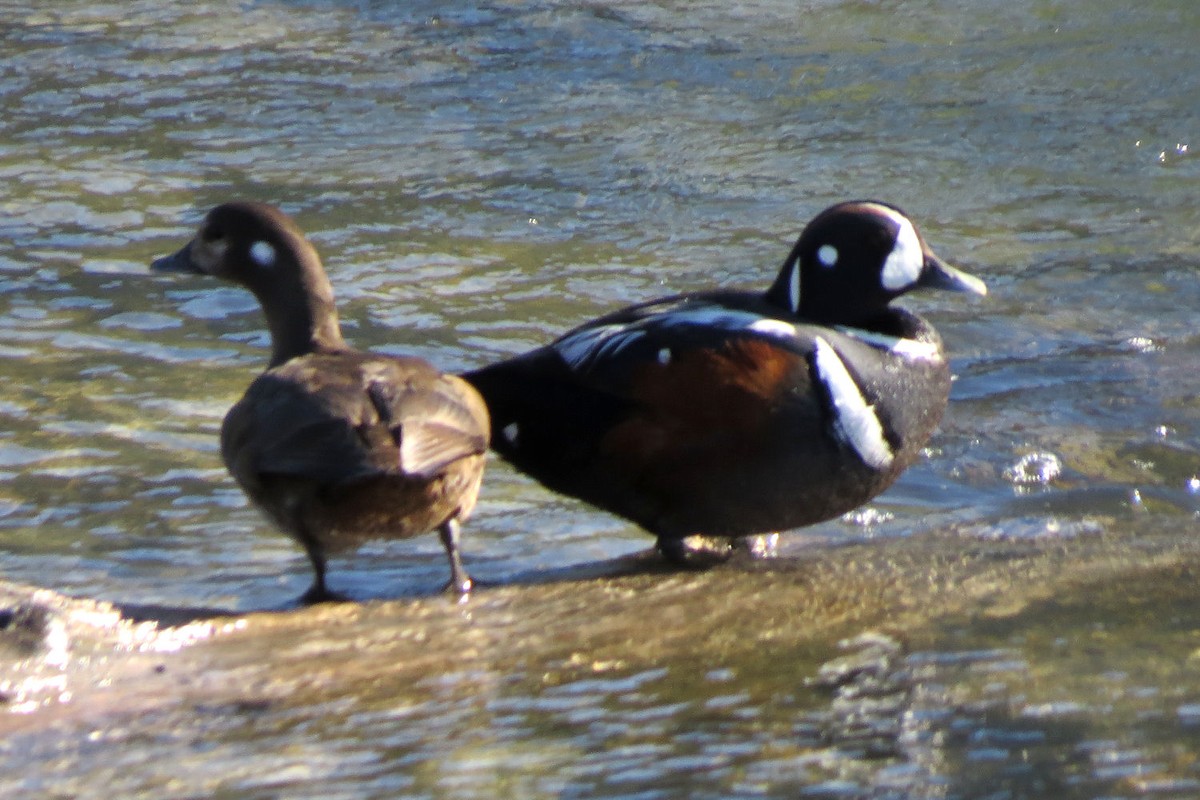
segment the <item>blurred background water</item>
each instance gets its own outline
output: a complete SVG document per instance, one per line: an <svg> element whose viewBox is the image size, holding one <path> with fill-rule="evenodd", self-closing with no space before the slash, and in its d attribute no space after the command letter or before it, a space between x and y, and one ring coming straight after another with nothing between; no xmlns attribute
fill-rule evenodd
<svg viewBox="0 0 1200 800"><path fill-rule="evenodd" d="M1074 554L1119 542L1115 563L1149 563L1189 541L1200 511L1200 163L1190 146L1200 117L1199 17L1185 0L803 0L802 2L0 2L0 578L77 596L150 607L282 608L306 587L308 563L295 545L265 524L225 473L215 439L223 413L266 362L266 333L248 293L203 281L146 275L152 258L180 246L206 209L231 197L279 203L312 236L333 279L347 336L359 348L420 355L451 371L534 347L583 320L632 301L714 286L765 289L801 227L829 203L858 196L900 204L941 256L981 277L993 293L985 300L913 296L905 303L933 320L946 340L956 377L949 413L923 459L890 492L846 518L783 537L780 561L819 559L848 542L890 549L932 535L932 562L990 547L1058 548L1069 572ZM0 786L33 796L72 796L117 776L106 772L116 751L125 794L230 796L1190 796L1199 783L1200 676L1167 669L1200 648L1200 623L1174 593L1136 605L1128 639L1116 638L1100 650L1121 659L1151 622L1174 626L1165 662L1092 665L1124 698L1161 697L1160 679L1187 691L1165 710L1166 728L1088 738L1083 723L1107 712L1074 694L1078 662L1053 670L1055 688L1042 703L1012 701L1004 679L986 683L1020 724L994 723L992 705L953 718L954 701L922 687L922 709L907 716L966 731L968 767L944 773L907 749L873 754L830 733L839 711L790 694L828 658L845 629L805 643L794 667L775 671L777 653L739 652L734 667L701 645L697 652L659 652L602 671L605 679L543 691L538 648L508 652L486 723L469 714L480 702L474 681L428 689L403 712L357 697L268 714L274 735L259 739L254 707L217 726L218 755L198 754L185 735L79 747L48 723L0 746L11 757ZM530 577L631 554L652 541L637 528L536 486L493 459L478 509L464 536L467 565L476 576L506 585L477 615L558 613L568 628L605 614L604 624L646 637L647 614L601 602L597 611L568 611ZM930 627L921 653L880 656L889 670L942 669L935 682L1016 669L1026 682L1037 646L1095 634L1063 608L1130 610L1101 596L1060 602L1017 630ZM436 536L367 548L331 565L331 586L361 600L399 600L424 614L458 614L430 596L445 578ZM751 572L717 577L661 578L697 615L674 621L685 628L712 611L711 588L729 607L762 602L762 581L782 598L796 582ZM448 731L493 726L522 746L493 744L465 760L442 748ZM341 722L316 769L288 715ZM1031 744L1047 753L1031 774L1015 768ZM1063 743L1039 723L1048 718L1079 728ZM1150 696L1124 685L1130 674L1148 676ZM237 776L280 771L266 788ZM746 637L761 634L752 615L738 619ZM231 783L205 783L218 762ZM171 731L196 729L175 716L162 722ZM713 663L683 679L689 658ZM370 781L344 766L371 762ZM912 563L912 585L934 580Z"/></svg>

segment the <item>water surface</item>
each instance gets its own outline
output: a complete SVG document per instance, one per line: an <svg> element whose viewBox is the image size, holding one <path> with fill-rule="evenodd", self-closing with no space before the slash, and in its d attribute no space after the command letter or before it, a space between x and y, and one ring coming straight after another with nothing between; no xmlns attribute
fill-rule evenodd
<svg viewBox="0 0 1200 800"><path fill-rule="evenodd" d="M310 579L303 555L248 507L215 452L220 417L264 363L266 340L254 301L233 287L146 275L145 264L182 243L208 206L238 196L278 202L312 235L333 278L347 335L359 347L423 356L457 370L521 351L620 304L708 286L766 287L805 221L833 201L871 196L904 206L940 255L988 281L989 298L911 297L947 340L956 377L950 410L923 460L865 510L784 538L776 562L703 576L644 575L608 580L594 564L640 552L651 540L629 524L548 492L494 461L464 547L472 573L501 585L460 607L435 595L446 566L436 537L371 547L332 564L331 585L369 604L339 611L270 614L143 663L106 615L78 629L72 656L54 657L53 625L0 616L0 633L14 640L0 778L6 796L86 795L108 784L126 794L355 797L980 796L981 780L997 797L1194 795L1199 706L1191 540L1200 506L1200 290L1195 192L1200 166L1190 146L1200 114L1194 52L1200 21L1188 2L875 2L811 0L800 3L154 3L0 4L0 579L127 607L284 610ZM890 706L872 717L820 678L822 664L866 649ZM139 705L124 688L144 666L166 670ZM112 646L112 693L90 669ZM878 581L861 588L856 565L878 563ZM977 605L949 603L948 574ZM240 696L229 688L247 675L262 684ZM1011 559L1043 570L993 570ZM66 701L45 687L70 680Z"/></svg>

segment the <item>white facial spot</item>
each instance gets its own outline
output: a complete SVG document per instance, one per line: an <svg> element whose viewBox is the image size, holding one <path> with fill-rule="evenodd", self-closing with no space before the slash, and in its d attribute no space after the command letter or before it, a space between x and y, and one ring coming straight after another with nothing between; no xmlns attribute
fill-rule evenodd
<svg viewBox="0 0 1200 800"><path fill-rule="evenodd" d="M891 209L884 209L899 226L892 250L885 261L881 274L881 283L884 288L893 291L899 291L914 285L920 276L924 263L924 256L918 235L911 221Z"/></svg>
<svg viewBox="0 0 1200 800"><path fill-rule="evenodd" d="M260 267L270 267L275 263L276 255L275 249L272 245L265 241L257 241L250 246L249 253L252 260Z"/></svg>
<svg viewBox="0 0 1200 800"><path fill-rule="evenodd" d="M826 340L818 336L815 340L814 364L818 378L828 390L834 413L834 423L835 435L855 451L865 464L875 469L885 469L892 463L894 455L884 436L882 426L873 406L867 403L861 391L839 355Z"/></svg>
<svg viewBox="0 0 1200 800"><path fill-rule="evenodd" d="M660 365L668 365L673 357L669 348L661 348L657 354L657 360Z"/></svg>
<svg viewBox="0 0 1200 800"><path fill-rule="evenodd" d="M509 424L502 429L502 433L506 441L511 445L516 446L519 433L519 428L518 424L514 422Z"/></svg>
<svg viewBox="0 0 1200 800"><path fill-rule="evenodd" d="M826 268L833 268L837 263L839 257L839 253L836 247L826 244L818 248L817 253L818 261Z"/></svg>

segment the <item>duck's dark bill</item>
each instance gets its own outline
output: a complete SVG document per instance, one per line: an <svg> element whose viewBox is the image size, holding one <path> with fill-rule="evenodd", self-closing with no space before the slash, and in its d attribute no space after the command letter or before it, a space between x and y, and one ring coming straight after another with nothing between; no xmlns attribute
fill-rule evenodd
<svg viewBox="0 0 1200 800"><path fill-rule="evenodd" d="M955 268L943 261L935 255L929 253L925 259L923 271L918 281L918 285L925 288L932 288L969 293L984 296L988 294L987 286L982 280Z"/></svg>
<svg viewBox="0 0 1200 800"><path fill-rule="evenodd" d="M202 272L193 262L191 256L192 243L190 242L174 254L161 257L153 261L150 267L152 271L163 272L180 272L200 274Z"/></svg>

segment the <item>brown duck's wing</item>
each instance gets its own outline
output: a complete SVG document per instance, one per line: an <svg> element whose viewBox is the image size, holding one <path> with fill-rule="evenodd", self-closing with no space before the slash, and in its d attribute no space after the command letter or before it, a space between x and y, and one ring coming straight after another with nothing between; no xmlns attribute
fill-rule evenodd
<svg viewBox="0 0 1200 800"><path fill-rule="evenodd" d="M240 402L229 410L222 427L222 454L230 470L243 486L256 481L260 475L281 475L328 484L356 481L388 472L388 464L397 458L395 445L386 434L379 436L369 423L374 414L355 382L334 380L326 373L318 383L306 381L285 366L264 374L253 382Z"/></svg>
<svg viewBox="0 0 1200 800"><path fill-rule="evenodd" d="M286 475L334 485L385 475L410 475L425 479L456 459L487 450L487 416L481 399L467 394L419 359L394 359L355 353L307 355L268 371L255 380L241 401L228 412L222 430L222 453L231 471L243 485L253 484L259 474Z"/></svg>
<svg viewBox="0 0 1200 800"><path fill-rule="evenodd" d="M388 429L399 450L399 468L403 473L421 477L430 477L461 458L486 452L489 440L489 424L486 406L472 387L456 377L432 373L398 374L404 371L390 365L373 364L364 374L365 389L381 424Z"/></svg>

